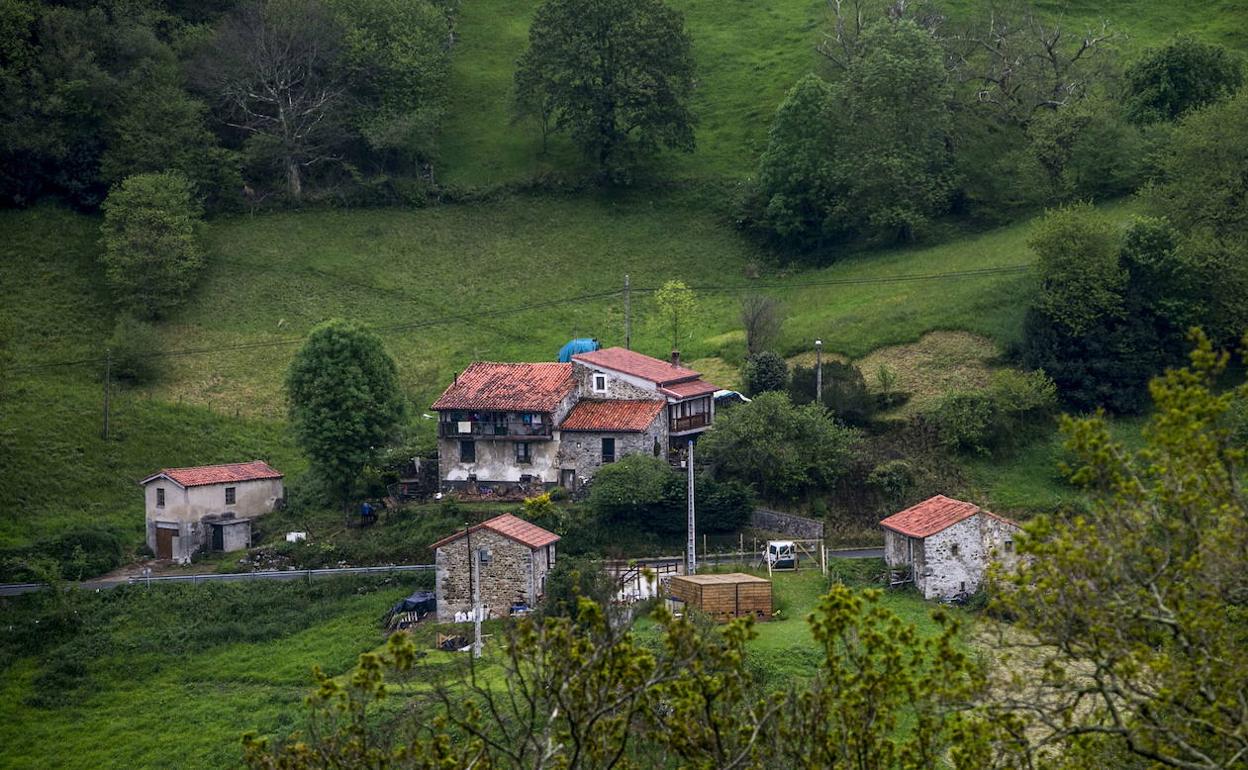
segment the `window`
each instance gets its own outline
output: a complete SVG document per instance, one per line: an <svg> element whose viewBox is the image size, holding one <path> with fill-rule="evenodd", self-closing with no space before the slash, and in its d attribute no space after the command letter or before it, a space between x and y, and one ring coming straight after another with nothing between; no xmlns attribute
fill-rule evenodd
<svg viewBox="0 0 1248 770"><path fill-rule="evenodd" d="M1004 542L1004 549L1006 553L1013 553L1013 545L1012 541L1008 540Z"/></svg>
<svg viewBox="0 0 1248 770"><path fill-rule="evenodd" d="M460 461L466 463L473 463L476 461L475 452L475 443L472 441L460 441Z"/></svg>
<svg viewBox="0 0 1248 770"><path fill-rule="evenodd" d="M156 507L161 508L165 507L165 488L156 488Z"/></svg>
<svg viewBox="0 0 1248 770"><path fill-rule="evenodd" d="M234 505L236 501L236 487L225 487L225 505Z"/></svg>
<svg viewBox="0 0 1248 770"><path fill-rule="evenodd" d="M593 375L593 390L597 392L606 392L606 378L604 374L597 373Z"/></svg>
<svg viewBox="0 0 1248 770"><path fill-rule="evenodd" d="M602 457L602 463L610 463L615 461L615 438L603 438L601 443Z"/></svg>
<svg viewBox="0 0 1248 770"><path fill-rule="evenodd" d="M516 454L516 462L518 463L527 464L531 462L531 446L529 442L518 442L515 444Z"/></svg>
<svg viewBox="0 0 1248 770"><path fill-rule="evenodd" d="M955 557L959 556L959 544L953 543L951 546L951 555Z"/></svg>

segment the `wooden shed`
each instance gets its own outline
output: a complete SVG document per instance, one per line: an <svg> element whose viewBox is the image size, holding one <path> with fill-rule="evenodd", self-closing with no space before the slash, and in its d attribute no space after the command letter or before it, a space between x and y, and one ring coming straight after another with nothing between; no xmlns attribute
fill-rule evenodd
<svg viewBox="0 0 1248 770"><path fill-rule="evenodd" d="M743 573L716 574L673 576L668 587L672 598L682 601L691 609L697 609L718 620L726 621L736 617L752 616L759 620L770 620L772 613L772 585L770 580Z"/></svg>

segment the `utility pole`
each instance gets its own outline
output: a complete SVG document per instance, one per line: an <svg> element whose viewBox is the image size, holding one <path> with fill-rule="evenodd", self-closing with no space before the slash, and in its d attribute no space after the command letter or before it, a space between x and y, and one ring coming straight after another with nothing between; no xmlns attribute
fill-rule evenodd
<svg viewBox="0 0 1248 770"><path fill-rule="evenodd" d="M694 478L694 443L691 438L687 444L687 467L688 533L686 575L696 575L696 552Z"/></svg>
<svg viewBox="0 0 1248 770"><path fill-rule="evenodd" d="M111 350L106 349L106 365L104 377L103 404L103 419L102 436L104 440L108 440L110 429L110 390L111 368Z"/></svg>
<svg viewBox="0 0 1248 770"><path fill-rule="evenodd" d="M822 362L821 355L823 343L821 339L815 339L816 363L816 400L818 404L822 405Z"/></svg>
<svg viewBox="0 0 1248 770"><path fill-rule="evenodd" d="M631 351L631 292L630 277L627 273L624 278L624 297L625 319L625 348Z"/></svg>

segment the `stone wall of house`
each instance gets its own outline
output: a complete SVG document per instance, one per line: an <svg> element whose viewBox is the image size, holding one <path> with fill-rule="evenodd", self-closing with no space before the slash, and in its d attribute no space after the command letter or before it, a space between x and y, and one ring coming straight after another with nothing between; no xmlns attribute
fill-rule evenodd
<svg viewBox="0 0 1248 770"><path fill-rule="evenodd" d="M925 564L920 570L916 564L916 585L926 598L951 599L961 595L968 595L978 590L987 572L988 566L994 560L1013 563L1013 534L1018 529L1009 523L982 513L978 513L925 539L923 549ZM1010 554L1005 553L1008 541Z"/></svg>
<svg viewBox="0 0 1248 770"><path fill-rule="evenodd" d="M781 534L798 539L821 539L824 535L824 523L818 520L777 511L758 508L752 513L751 526L762 531Z"/></svg>
<svg viewBox="0 0 1248 770"><path fill-rule="evenodd" d="M513 602L522 601L532 606L536 604L544 590L546 574L553 565L555 546L534 550L523 544L487 529L482 529L435 549L437 613L439 622L452 622L456 612L470 611L472 604L469 540L474 550L489 549L490 563L480 565L480 596L482 605L489 609L489 617L506 617Z"/></svg>
<svg viewBox="0 0 1248 770"><path fill-rule="evenodd" d="M577 383L576 391L580 398L593 399L617 399L632 400L661 398L655 384L643 379L606 370L596 369L579 362L573 362L573 376ZM606 392L593 390L593 376L596 373L604 374L606 379Z"/></svg>
<svg viewBox="0 0 1248 770"><path fill-rule="evenodd" d="M587 483L602 465L602 438L614 438L616 460L635 454L654 455L654 446L658 442L660 458L666 456L668 440L668 428L666 409L662 409L644 432L593 432L571 431L561 432L558 465L560 469L575 470L579 487Z"/></svg>

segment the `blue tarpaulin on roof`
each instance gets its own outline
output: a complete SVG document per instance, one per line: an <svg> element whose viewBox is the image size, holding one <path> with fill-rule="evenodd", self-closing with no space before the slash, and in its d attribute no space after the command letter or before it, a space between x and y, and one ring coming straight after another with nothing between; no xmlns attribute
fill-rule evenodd
<svg viewBox="0 0 1248 770"><path fill-rule="evenodd" d="M598 341L593 338L577 338L571 340L560 349L558 356L558 361L562 363L566 363L570 362L573 355L588 352L596 351L601 347Z"/></svg>

